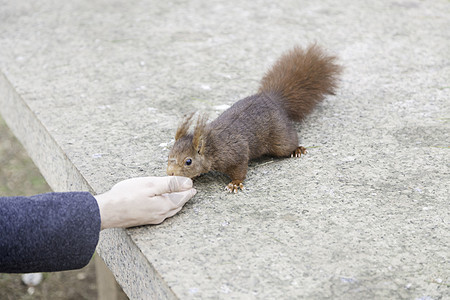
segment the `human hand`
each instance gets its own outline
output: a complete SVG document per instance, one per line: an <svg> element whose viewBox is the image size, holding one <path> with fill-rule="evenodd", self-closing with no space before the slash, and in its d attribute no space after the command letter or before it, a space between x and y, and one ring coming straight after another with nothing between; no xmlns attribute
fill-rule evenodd
<svg viewBox="0 0 450 300"><path fill-rule="evenodd" d="M196 194L196 190L192 188L193 184L191 179L184 177L172 176L166 177L142 177L134 178L122 181L113 186L110 190L102 194L95 196L99 207L101 219L101 229L116 227L130 227L149 224L158 224L164 221L165 219L174 215L181 209L186 202Z"/></svg>

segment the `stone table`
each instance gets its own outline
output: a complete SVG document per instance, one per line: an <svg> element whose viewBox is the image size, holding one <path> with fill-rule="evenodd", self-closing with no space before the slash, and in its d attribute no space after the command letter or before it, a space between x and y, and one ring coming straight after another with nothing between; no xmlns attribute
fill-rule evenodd
<svg viewBox="0 0 450 300"><path fill-rule="evenodd" d="M305 122L297 126L302 145L309 147L309 154L301 159L264 159L251 163L244 192L234 195L222 191L229 179L217 173L205 175L194 182L199 193L179 214L160 225L103 231L97 250L130 298L226 298L292 299L297 298L379 298L438 299L450 296L449 229L450 29L450 2L442 0L422 1L302 1L251 1L69 1L3 1L0 6L0 112L42 172L51 187L56 191L83 190L99 193L109 189L116 181L135 176L164 175L168 152L178 123L184 114L193 111L207 112L212 119L237 100L254 93L264 72L282 52L297 44L304 46L314 41L338 57L345 69L336 95L326 99Z"/></svg>

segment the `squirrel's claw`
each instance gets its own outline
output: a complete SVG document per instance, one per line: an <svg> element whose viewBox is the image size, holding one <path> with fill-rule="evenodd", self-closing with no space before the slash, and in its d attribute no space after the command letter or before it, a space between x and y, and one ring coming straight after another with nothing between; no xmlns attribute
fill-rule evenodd
<svg viewBox="0 0 450 300"><path fill-rule="evenodd" d="M244 186L242 182L238 180L234 180L228 184L225 189L229 192L232 193L237 193L239 189L244 190Z"/></svg>
<svg viewBox="0 0 450 300"><path fill-rule="evenodd" d="M305 147L301 146L299 146L298 148L291 153L291 157L301 157L302 153L303 155L307 154L307 151Z"/></svg>

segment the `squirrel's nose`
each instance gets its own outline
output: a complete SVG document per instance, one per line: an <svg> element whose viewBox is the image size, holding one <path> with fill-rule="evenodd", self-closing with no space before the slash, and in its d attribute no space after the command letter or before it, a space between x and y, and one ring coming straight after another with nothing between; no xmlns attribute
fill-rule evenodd
<svg viewBox="0 0 450 300"><path fill-rule="evenodd" d="M168 176L174 176L175 174L174 169L173 171L173 167L169 166L168 165L166 172Z"/></svg>

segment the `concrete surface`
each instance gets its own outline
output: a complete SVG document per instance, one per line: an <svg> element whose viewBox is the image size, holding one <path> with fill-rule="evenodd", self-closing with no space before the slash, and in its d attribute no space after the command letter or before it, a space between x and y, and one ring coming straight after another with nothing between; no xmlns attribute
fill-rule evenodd
<svg viewBox="0 0 450 300"><path fill-rule="evenodd" d="M359 299L363 298L450 299L449 123L450 119L450 2L441 0L427 1L285 1L277 4L270 1L208 1L35 1L0 1L0 108L0 112L55 190L83 189L101 193L119 180L133 176L164 175L169 146L180 118L184 113L199 110L215 117L228 105L254 92L263 73L281 53L296 44L304 45L315 41L338 56L345 69L337 96L330 97L298 128L302 145L310 147L308 155L300 159L264 159L251 164L244 193L230 195L223 191L227 178L218 174L208 174L195 182L199 193L179 214L161 225L103 232L98 250L130 298L249 298L272 299L312 298Z"/></svg>

